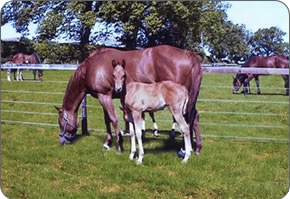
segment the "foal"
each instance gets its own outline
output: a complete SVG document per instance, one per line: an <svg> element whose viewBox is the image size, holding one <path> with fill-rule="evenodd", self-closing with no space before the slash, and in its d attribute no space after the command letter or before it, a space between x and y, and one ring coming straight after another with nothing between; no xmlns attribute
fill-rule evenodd
<svg viewBox="0 0 290 199"><path fill-rule="evenodd" d="M135 135L136 134L139 147L139 154L136 164L142 164L144 153L142 142L142 113L147 111L152 112L164 109L166 105L179 125L181 130L184 134L185 150L185 156L181 163L186 163L191 155L192 148L189 127L185 120L183 115L187 112L187 105L189 97L187 89L184 87L171 81L166 81L148 84L138 82L134 82L132 78L126 73L125 68L126 63L124 59L121 64L113 59L112 64L114 68L113 74L114 80L114 86L116 90L122 90L123 86L126 88L126 92L124 105L125 119L130 123L131 145L131 152L129 157L132 161L136 152ZM135 134L133 129L133 128L135 128Z"/></svg>

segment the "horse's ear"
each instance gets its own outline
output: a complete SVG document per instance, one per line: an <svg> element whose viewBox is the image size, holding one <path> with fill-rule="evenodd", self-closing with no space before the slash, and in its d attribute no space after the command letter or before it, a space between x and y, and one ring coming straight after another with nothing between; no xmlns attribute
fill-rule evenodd
<svg viewBox="0 0 290 199"><path fill-rule="evenodd" d="M124 69L126 65L126 62L123 58L122 63L123 64L121 64Z"/></svg>
<svg viewBox="0 0 290 199"><path fill-rule="evenodd" d="M115 60L112 60L112 66L115 67L117 66L117 64Z"/></svg>
<svg viewBox="0 0 290 199"><path fill-rule="evenodd" d="M60 113L62 112L62 108L61 108L54 106L56 110Z"/></svg>

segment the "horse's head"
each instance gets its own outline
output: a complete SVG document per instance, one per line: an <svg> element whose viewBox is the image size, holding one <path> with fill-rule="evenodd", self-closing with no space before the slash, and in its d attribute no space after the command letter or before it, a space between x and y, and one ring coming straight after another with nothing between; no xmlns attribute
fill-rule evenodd
<svg viewBox="0 0 290 199"><path fill-rule="evenodd" d="M235 78L233 76L233 89L232 90L233 94L237 94L238 92L238 91L242 85L241 81L240 80L241 74L237 74Z"/></svg>
<svg viewBox="0 0 290 199"><path fill-rule="evenodd" d="M59 116L58 121L60 129L59 138L59 142L62 144L70 144L73 139L75 138L78 125L77 113L74 113L72 114L66 111L61 108L55 107L58 112L59 112Z"/></svg>
<svg viewBox="0 0 290 199"><path fill-rule="evenodd" d="M121 65L120 63L115 61L115 60L112 61L112 65L114 69L113 71L114 87L114 88L117 93L119 93L123 90L124 84L126 80L126 73L125 69L126 63L124 59L123 58Z"/></svg>

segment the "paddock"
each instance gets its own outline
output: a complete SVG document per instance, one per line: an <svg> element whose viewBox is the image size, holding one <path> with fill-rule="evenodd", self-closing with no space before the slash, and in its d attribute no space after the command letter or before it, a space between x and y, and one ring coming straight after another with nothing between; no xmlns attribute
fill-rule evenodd
<svg viewBox="0 0 290 199"><path fill-rule="evenodd" d="M44 71L44 82L27 80L22 82L13 81L9 83L6 79L6 71L1 71L1 155L2 160L1 175L2 189L4 193L9 193L11 197L34 197L43 196L71 198L87 197L112 198L124 197L131 198L146 198L150 197L165 198L185 198L190 196L201 197L227 198L236 196L265 198L282 197L288 191L289 179L289 158L288 154L289 142L289 97L285 95L284 83L280 75L261 76L260 80L262 94L258 96L252 82L251 95L232 94L232 79L233 73L220 74L204 72L200 94L198 99L197 108L200 114L201 133L203 140L203 146L200 157L192 157L185 166L181 164L176 154L182 144L182 138L178 135L174 143L170 143L168 139L172 120L168 110L157 112L156 117L161 135L158 139L151 134L152 124L147 114L146 131L144 146L146 158L142 166L138 166L128 159L130 148L130 139L125 136L123 154L117 156L115 146L109 151L102 151L102 147L105 136L105 127L102 108L97 100L87 95L88 129L91 136L81 136L81 130L78 131L78 139L73 145L61 146L58 142L58 134L57 113L53 106L61 106L65 89L73 71ZM124 124L121 113L118 108L120 103L117 98L114 102L119 120L120 127L124 130ZM79 109L80 120L82 115Z"/></svg>

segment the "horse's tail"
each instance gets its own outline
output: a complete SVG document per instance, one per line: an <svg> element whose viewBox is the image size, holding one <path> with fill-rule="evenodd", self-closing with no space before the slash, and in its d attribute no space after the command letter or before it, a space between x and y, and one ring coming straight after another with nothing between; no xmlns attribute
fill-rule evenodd
<svg viewBox="0 0 290 199"><path fill-rule="evenodd" d="M189 55L191 58L192 65L191 74L191 84L189 92L189 117L188 119L190 124L193 124L195 117L197 113L196 108L197 99L199 94L202 77L202 71L200 62L193 52L190 52Z"/></svg>
<svg viewBox="0 0 290 199"><path fill-rule="evenodd" d="M33 55L39 64L41 63L41 60L38 54L37 53L33 53Z"/></svg>

